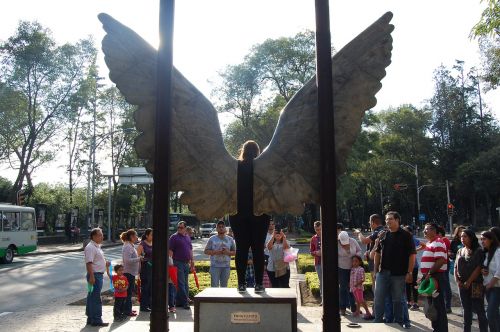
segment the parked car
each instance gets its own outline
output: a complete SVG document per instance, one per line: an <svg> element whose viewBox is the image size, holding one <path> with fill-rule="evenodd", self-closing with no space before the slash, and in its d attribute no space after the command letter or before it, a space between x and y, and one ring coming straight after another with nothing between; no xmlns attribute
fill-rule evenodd
<svg viewBox="0 0 500 332"><path fill-rule="evenodd" d="M232 237L234 237L234 235L230 226L226 226L226 234ZM217 229L215 228L210 234L210 236L215 235L219 234L217 233Z"/></svg>
<svg viewBox="0 0 500 332"><path fill-rule="evenodd" d="M215 228L216 227L216 223L203 223L200 228L201 236L204 237L209 237L211 233Z"/></svg>

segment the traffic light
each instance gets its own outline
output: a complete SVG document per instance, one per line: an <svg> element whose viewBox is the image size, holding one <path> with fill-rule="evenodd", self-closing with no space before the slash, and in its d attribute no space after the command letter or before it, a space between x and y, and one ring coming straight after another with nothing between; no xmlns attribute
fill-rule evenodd
<svg viewBox="0 0 500 332"><path fill-rule="evenodd" d="M454 212L454 205L450 203L448 203L447 206L447 212L448 216L453 216Z"/></svg>
<svg viewBox="0 0 500 332"><path fill-rule="evenodd" d="M405 190L409 187L408 186L407 184L402 184L398 183L393 185L394 190L398 191Z"/></svg>
<svg viewBox="0 0 500 332"><path fill-rule="evenodd" d="M27 190L19 190L17 193L17 205L21 206L25 205L26 191Z"/></svg>

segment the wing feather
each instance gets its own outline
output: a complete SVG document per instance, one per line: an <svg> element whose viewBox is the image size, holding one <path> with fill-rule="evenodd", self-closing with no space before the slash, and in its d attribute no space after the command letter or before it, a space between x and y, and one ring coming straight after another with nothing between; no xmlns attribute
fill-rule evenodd
<svg viewBox="0 0 500 332"><path fill-rule="evenodd" d="M297 215L302 213L304 203L319 202L320 179L317 92L315 76L289 101L281 113L276 130L269 145L254 163L254 209L256 214L269 213L291 213ZM333 57L332 64L337 176L344 172L347 156L359 133L364 112L376 105L375 94L382 88L381 80L386 74L385 69L391 62L392 39L391 34L394 27L389 23L393 14L389 12L385 14L343 48Z"/></svg>
<svg viewBox="0 0 500 332"><path fill-rule="evenodd" d="M175 67L173 72L171 158L171 191L183 191L181 202L188 205L191 212L195 213L202 221L236 212L236 184L237 162L225 149L216 111L212 105ZM136 127L141 132L134 145L139 157L147 160L146 166L149 172L154 172L155 140L156 82L157 51L136 33L107 14L99 14L99 19L107 33L102 43L106 63L110 71L110 78L130 103L140 106L134 116Z"/></svg>

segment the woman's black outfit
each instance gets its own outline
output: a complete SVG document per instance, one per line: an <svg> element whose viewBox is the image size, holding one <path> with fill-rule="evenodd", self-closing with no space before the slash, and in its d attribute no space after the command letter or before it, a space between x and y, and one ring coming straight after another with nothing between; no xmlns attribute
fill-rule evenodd
<svg viewBox="0 0 500 332"><path fill-rule="evenodd" d="M237 214L229 217L231 227L233 231L236 243L236 255L235 260L239 286L246 284L245 279L249 248L252 248L254 270L255 272L255 282L256 286L262 286L263 282L264 262L264 248L266 236L269 225L270 217L264 214L260 216L253 215L253 160L244 160L238 162L237 185Z"/></svg>

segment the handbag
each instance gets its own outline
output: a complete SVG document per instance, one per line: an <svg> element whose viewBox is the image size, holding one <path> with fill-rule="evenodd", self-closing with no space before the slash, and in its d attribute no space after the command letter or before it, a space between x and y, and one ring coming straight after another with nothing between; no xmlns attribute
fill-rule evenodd
<svg viewBox="0 0 500 332"><path fill-rule="evenodd" d="M277 278L282 276L286 274L287 272L287 264L282 260L280 261L275 261L274 263L275 273L275 277Z"/></svg>
<svg viewBox="0 0 500 332"><path fill-rule="evenodd" d="M473 282L471 285L471 298L474 299L479 299L483 298L484 294L484 287L482 283L477 282Z"/></svg>
<svg viewBox="0 0 500 332"><path fill-rule="evenodd" d="M434 298L431 296L424 298L424 311L425 317L429 319L432 323L438 319L438 314L437 309L434 303Z"/></svg>

